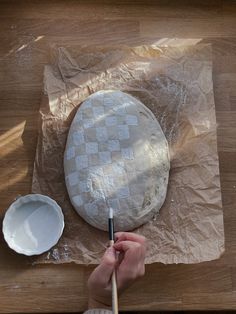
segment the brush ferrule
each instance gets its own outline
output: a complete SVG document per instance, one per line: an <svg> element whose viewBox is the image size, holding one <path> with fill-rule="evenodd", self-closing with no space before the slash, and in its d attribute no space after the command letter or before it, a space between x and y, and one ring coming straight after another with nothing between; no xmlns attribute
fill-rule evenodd
<svg viewBox="0 0 236 314"><path fill-rule="evenodd" d="M114 223L113 218L109 218L108 221L109 238L110 241L114 241Z"/></svg>

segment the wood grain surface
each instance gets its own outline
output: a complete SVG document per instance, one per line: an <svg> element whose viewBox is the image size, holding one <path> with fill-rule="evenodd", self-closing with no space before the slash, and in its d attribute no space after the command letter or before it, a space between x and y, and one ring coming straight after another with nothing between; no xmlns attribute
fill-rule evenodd
<svg viewBox="0 0 236 314"><path fill-rule="evenodd" d="M236 2L224 0L206 1L92 1L67 0L27 1L8 1L0 1L0 214L2 219L6 209L17 195L23 195L30 192L33 164L37 139L38 113L43 85L43 68L48 59L49 44L56 43L63 45L67 43L96 44L121 44L136 45L163 42L169 43L171 38L182 38L177 41L183 44L199 42L212 43L213 49L213 77L218 129L217 133L225 227L226 252L219 260L195 265L168 265L154 264L147 267L146 276L134 285L121 297L120 304L122 310L150 311L173 310L215 310L236 309ZM87 305L87 293L86 282L92 268L73 265L54 266L32 266L26 258L16 254L8 249L1 234L0 239L0 313L67 312L76 312L85 310Z"/></svg>

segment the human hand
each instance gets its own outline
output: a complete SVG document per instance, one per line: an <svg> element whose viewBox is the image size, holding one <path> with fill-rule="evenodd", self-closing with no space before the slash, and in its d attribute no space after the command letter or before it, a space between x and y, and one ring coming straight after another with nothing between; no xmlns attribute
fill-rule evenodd
<svg viewBox="0 0 236 314"><path fill-rule="evenodd" d="M103 308L110 307L112 302L111 293L112 295L111 277L114 270L116 270L116 277L118 292L120 294L138 278L144 275L145 271L145 250L146 252L145 237L133 233L123 232L119 232L115 234L116 241L114 245L106 250L102 258L100 265L96 267L90 276L88 281L89 297L89 308ZM116 258L116 252L120 252L117 260Z"/></svg>

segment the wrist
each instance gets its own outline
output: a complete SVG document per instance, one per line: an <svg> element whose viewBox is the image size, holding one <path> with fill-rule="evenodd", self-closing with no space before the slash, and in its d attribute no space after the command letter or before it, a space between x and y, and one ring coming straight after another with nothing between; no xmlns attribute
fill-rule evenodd
<svg viewBox="0 0 236 314"><path fill-rule="evenodd" d="M105 309L109 309L110 311L111 307L111 304L108 303L110 302L106 302L102 301L102 302L97 300L92 297L89 297L88 302L88 309L96 309L94 308L98 309L100 308Z"/></svg>

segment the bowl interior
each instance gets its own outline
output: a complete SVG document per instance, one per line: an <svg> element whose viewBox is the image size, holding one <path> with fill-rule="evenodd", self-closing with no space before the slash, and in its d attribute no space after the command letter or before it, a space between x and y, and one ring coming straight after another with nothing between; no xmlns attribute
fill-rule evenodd
<svg viewBox="0 0 236 314"><path fill-rule="evenodd" d="M6 238L7 241L10 246L17 251L28 255L39 254L49 249L56 244L61 235L64 224L63 221L56 208L50 204L40 200L28 200L30 201L23 202L16 207L10 208L8 215L8 218L5 224Z"/></svg>

